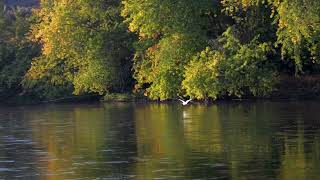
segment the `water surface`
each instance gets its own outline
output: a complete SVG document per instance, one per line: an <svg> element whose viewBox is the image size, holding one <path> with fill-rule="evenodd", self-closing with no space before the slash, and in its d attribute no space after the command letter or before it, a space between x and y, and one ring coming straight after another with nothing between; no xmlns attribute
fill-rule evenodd
<svg viewBox="0 0 320 180"><path fill-rule="evenodd" d="M297 102L285 102L243 102L221 103L208 106L200 105L183 106L177 104L114 104L48 105L21 107L0 107L0 179L50 179L54 180L63 179L175 179L274 179L287 180L320 179L320 102L311 101Z"/></svg>

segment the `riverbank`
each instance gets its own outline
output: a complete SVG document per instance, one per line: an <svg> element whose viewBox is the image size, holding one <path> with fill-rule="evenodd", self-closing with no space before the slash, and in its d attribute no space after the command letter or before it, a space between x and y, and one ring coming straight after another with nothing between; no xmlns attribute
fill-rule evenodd
<svg viewBox="0 0 320 180"><path fill-rule="evenodd" d="M216 101L244 100L269 100L286 99L290 100L313 99L320 99L320 75L304 76L297 77L293 76L285 75L281 75L279 78L279 82L276 86L274 92L269 95L260 97L255 97L251 95L243 96L242 98L234 97L226 97L220 98ZM52 103L60 103L95 102L152 102L156 102L153 100L151 100L141 94L127 93L113 93L102 96L96 94L77 96L73 96L54 99L48 100L41 100L34 97L15 97L5 101L0 104L15 105L27 105L31 104ZM203 103L205 101L198 101L199 103ZM209 100L210 103L215 101ZM164 102L171 102L169 100Z"/></svg>
<svg viewBox="0 0 320 180"><path fill-rule="evenodd" d="M269 99L273 100L280 99L296 100L305 99L320 99L320 75L304 76L297 77L293 76L285 75L280 75L279 78L279 83L275 86L275 90L271 94L264 96L257 97L250 95L243 96L242 98L234 97L226 97L220 98L216 101L237 100L258 100ZM132 94L108 94L101 99L101 101L106 102L148 102L153 101L142 95ZM213 102L212 99L208 101ZM198 102L203 102L202 100Z"/></svg>
<svg viewBox="0 0 320 180"><path fill-rule="evenodd" d="M278 99L312 99L320 99L320 75L304 76L297 77L293 76L283 75L281 76L280 77L279 83L280 84L276 85L276 89L269 97L269 98Z"/></svg>
<svg viewBox="0 0 320 180"><path fill-rule="evenodd" d="M125 93L114 93L112 94L108 94L104 96L101 100L103 102L147 102L151 101L150 99L146 97L141 94Z"/></svg>

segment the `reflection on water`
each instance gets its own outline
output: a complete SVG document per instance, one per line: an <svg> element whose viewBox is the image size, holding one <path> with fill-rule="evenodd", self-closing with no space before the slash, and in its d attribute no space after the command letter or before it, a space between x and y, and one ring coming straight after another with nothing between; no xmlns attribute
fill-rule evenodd
<svg viewBox="0 0 320 180"><path fill-rule="evenodd" d="M104 179L244 179L281 179L285 180L304 179L320 179L320 122L318 118L320 114L318 102L244 102L240 103L224 103L208 106L195 105L183 107L178 104L102 104L80 105L54 105L23 107L0 107L0 179Z"/></svg>

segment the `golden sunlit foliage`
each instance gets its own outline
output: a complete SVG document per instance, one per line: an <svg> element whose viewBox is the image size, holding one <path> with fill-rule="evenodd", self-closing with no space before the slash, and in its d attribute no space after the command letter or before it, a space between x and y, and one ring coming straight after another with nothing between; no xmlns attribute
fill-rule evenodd
<svg viewBox="0 0 320 180"><path fill-rule="evenodd" d="M59 1L41 0L41 9L35 10L38 22L32 26L32 39L42 44L42 55L34 60L31 68L26 76L25 84L33 86L33 81L40 82L43 78L46 81L56 85L73 84L75 94L80 94L84 92L96 92L103 93L111 91L122 91L130 87L130 64L126 58L129 54L129 45L131 37L126 31L126 26L122 23L122 19L119 14L119 1L77 1L63 0Z"/></svg>

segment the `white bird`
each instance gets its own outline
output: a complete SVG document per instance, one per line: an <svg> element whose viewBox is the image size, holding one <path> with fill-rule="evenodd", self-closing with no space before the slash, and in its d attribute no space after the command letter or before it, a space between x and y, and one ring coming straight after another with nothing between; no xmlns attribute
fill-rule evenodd
<svg viewBox="0 0 320 180"><path fill-rule="evenodd" d="M181 101L184 106L188 104L188 103L192 101L192 99L190 99L186 101L182 100L183 99L179 99L177 100Z"/></svg>

